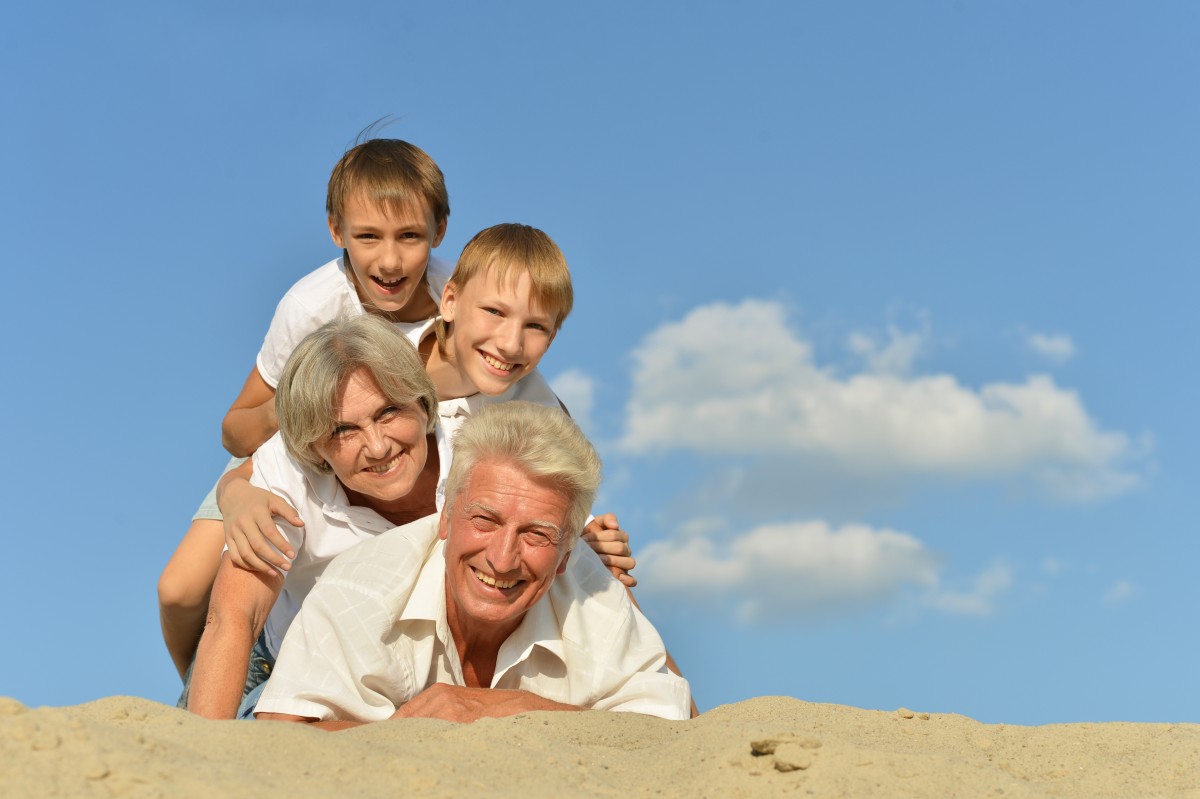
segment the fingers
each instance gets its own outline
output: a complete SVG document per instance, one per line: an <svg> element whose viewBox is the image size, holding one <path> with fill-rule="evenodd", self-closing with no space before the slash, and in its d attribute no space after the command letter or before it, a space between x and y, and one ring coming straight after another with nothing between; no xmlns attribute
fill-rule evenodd
<svg viewBox="0 0 1200 799"><path fill-rule="evenodd" d="M632 571L636 566L637 561L633 557L616 555L600 554L599 557L602 563L611 570Z"/></svg>
<svg viewBox="0 0 1200 799"><path fill-rule="evenodd" d="M626 587L631 588L636 586L638 582L637 579L627 572L619 569L612 568L610 570L616 579Z"/></svg>

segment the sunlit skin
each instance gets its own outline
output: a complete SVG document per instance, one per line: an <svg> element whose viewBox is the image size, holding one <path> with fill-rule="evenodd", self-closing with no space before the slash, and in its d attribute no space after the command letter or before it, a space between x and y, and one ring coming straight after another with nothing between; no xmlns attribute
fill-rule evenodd
<svg viewBox="0 0 1200 799"><path fill-rule="evenodd" d="M529 273L508 274L502 284L493 268L460 287L452 281L446 286L441 303L441 315L451 325L444 359L435 347L426 366L438 389L440 399L466 396L479 392L491 396L499 395L534 370L554 339L556 317L533 300Z"/></svg>
<svg viewBox="0 0 1200 799"><path fill-rule="evenodd" d="M334 243L347 251L357 293L364 306L382 313L395 321L415 322L436 314L437 306L422 285L431 250L442 242L446 227L445 221L437 223L424 200L417 200L394 212L386 206L358 194L348 198L341 219L329 218L329 227Z"/></svg>
<svg viewBox="0 0 1200 799"><path fill-rule="evenodd" d="M445 540L447 620L464 666L471 661L471 653L491 646L493 657L500 644L518 627L525 613L547 592L555 575L563 573L570 553L566 531L566 500L559 488L530 476L511 461L486 459L476 464L453 504L444 509L438 535ZM482 682L485 686L491 681L488 673Z"/></svg>
<svg viewBox="0 0 1200 799"><path fill-rule="evenodd" d="M428 454L427 417L423 409L414 404L396 407L386 398L372 374L366 368L359 368L346 378L340 401L335 409L335 425L330 434L313 445L314 452L326 462L345 489L351 504L362 504L385 516L402 506L421 474Z"/></svg>

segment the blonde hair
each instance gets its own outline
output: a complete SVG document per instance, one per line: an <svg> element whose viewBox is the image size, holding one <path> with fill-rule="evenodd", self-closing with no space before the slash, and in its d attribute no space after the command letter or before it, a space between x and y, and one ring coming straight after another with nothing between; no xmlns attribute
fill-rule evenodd
<svg viewBox="0 0 1200 799"><path fill-rule="evenodd" d="M384 207L393 214L399 214L412 205L415 199L421 199L432 214L438 227L447 221L450 214L449 198L441 170L430 156L413 144L397 139L368 139L348 150L334 167L328 185L326 208L329 218L340 225L349 199L358 194Z"/></svg>
<svg viewBox="0 0 1200 799"><path fill-rule="evenodd" d="M564 494L568 502L565 524L568 544L573 546L583 528L601 479L601 461L594 448L573 420L560 409L521 401L510 401L486 406L464 423L453 443L453 458L446 486L446 506L453 506L475 467L482 461L492 459L512 463L531 477L549 482Z"/></svg>
<svg viewBox="0 0 1200 799"><path fill-rule="evenodd" d="M558 331L573 307L573 291L570 273L563 252L545 232L531 226L515 223L503 223L481 230L466 245L448 282L461 292L472 279L485 276L494 267L498 284L515 284L521 274L529 274L533 302L543 310L555 317L554 332ZM439 318L435 324L438 346L444 354L451 325Z"/></svg>
<svg viewBox="0 0 1200 799"><path fill-rule="evenodd" d="M432 432L436 421L437 403L435 389L412 343L392 324L367 313L352 317L343 316L326 323L305 338L288 359L277 388L275 404L281 434L289 454L298 461L324 472L329 466L314 452L313 445L333 432L344 384L351 374L363 367L370 373L389 402L401 408L416 403L427 415L426 433Z"/></svg>

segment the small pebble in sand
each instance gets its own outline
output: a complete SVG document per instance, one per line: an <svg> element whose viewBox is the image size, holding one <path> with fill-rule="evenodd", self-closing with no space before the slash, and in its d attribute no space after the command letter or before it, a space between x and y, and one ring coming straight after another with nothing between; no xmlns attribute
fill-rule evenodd
<svg viewBox="0 0 1200 799"><path fill-rule="evenodd" d="M915 716L914 712L906 708L900 707L896 712L899 717L906 719L911 719Z"/></svg>
<svg viewBox="0 0 1200 799"><path fill-rule="evenodd" d="M781 772L788 772L808 769L813 763L812 753L797 743L788 742L779 744L774 753L775 769Z"/></svg>

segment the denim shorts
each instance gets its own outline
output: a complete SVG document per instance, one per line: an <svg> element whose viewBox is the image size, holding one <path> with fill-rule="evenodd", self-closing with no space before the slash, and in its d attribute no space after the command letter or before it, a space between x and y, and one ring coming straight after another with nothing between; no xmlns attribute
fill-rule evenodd
<svg viewBox="0 0 1200 799"><path fill-rule="evenodd" d="M193 521L202 520L210 520L221 521L223 517L218 507L216 495L216 482L213 486L192 518ZM246 458L233 457L228 462L223 471L221 477L244 462Z"/></svg>
<svg viewBox="0 0 1200 799"><path fill-rule="evenodd" d="M244 684L242 699L235 718L253 720L253 711L274 666L276 660L270 653L266 643L264 631L259 637L251 650L249 664ZM190 682L195 661L194 657L184 677L184 687L176 706L186 710L190 691Z"/></svg>

